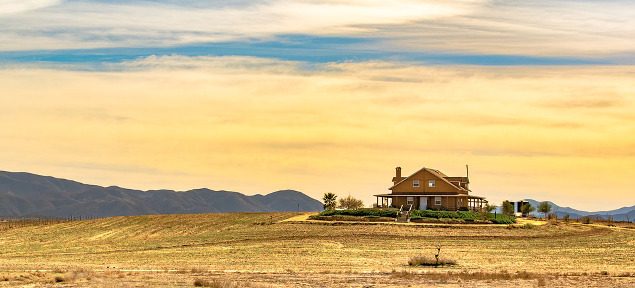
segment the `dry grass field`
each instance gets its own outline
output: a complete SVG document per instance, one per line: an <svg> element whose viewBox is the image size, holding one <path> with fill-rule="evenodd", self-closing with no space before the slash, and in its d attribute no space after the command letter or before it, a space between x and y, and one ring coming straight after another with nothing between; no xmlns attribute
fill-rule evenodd
<svg viewBox="0 0 635 288"><path fill-rule="evenodd" d="M635 287L635 230L625 225L620 226L549 223L528 227L524 225L434 225L430 224L402 225L374 223L334 223L314 221L301 221L307 217L300 213L234 213L226 214L167 215L120 217L0 229L0 287L196 287L290 287L618 287ZM432 268L408 267L408 261L415 256L432 257L441 246L441 256L455 261L457 265Z"/></svg>

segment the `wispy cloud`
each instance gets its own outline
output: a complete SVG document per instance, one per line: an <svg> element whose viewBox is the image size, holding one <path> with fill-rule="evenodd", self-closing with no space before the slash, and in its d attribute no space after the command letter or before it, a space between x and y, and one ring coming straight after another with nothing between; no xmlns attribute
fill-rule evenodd
<svg viewBox="0 0 635 288"><path fill-rule="evenodd" d="M432 19L466 13L463 8L468 1L462 1L457 4L448 4L442 1L334 1L330 2L314 1L280 1L254 2L247 6L233 7L195 7L173 3L142 2L114 3L84 1L8 17L0 20L4 22L21 23L13 29L3 33L7 40L15 40L19 36L24 37L17 43L2 42L1 50L13 50L112 47L123 46L129 47L178 45L187 43L212 42L251 38L265 38L283 34L338 34L355 35L356 31L369 30L357 26L372 24L395 24L424 19Z"/></svg>
<svg viewBox="0 0 635 288"><path fill-rule="evenodd" d="M2 15L18 13L42 8L59 4L62 0L0 0L0 18Z"/></svg>
<svg viewBox="0 0 635 288"><path fill-rule="evenodd" d="M369 1L348 0L330 1L291 1L287 0L227 2L222 5L214 2L190 1L114 1L63 1L26 1L23 8L9 8L20 6L22 2L8 1L4 9L13 13L0 15L0 26L9 28L0 32L0 50L7 51L117 47L162 47L233 41L266 41L292 34L376 39L373 45L364 49L387 52L416 52L453 53L595 58L609 55L629 60L635 52L635 10L631 1L497 1L475 0L457 1L415 0ZM335 45L344 50L354 51L360 47L341 43Z"/></svg>

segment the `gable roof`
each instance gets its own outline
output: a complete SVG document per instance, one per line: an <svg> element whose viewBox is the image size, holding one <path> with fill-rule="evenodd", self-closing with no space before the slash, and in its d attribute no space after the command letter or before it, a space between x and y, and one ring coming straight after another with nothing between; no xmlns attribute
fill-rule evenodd
<svg viewBox="0 0 635 288"><path fill-rule="evenodd" d="M445 178L448 177L448 176L438 170L430 168L424 167L409 176L396 183L388 189L391 190L398 185L404 182L420 172L425 170L439 179L445 182L458 190L468 192L469 190L459 186L457 186L452 183Z"/></svg>

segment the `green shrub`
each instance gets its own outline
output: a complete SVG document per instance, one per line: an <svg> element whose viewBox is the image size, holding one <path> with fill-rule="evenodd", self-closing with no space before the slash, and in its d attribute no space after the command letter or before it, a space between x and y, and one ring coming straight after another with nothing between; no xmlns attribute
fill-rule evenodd
<svg viewBox="0 0 635 288"><path fill-rule="evenodd" d="M489 220L496 224L511 224L516 223L516 221L515 217L508 215L502 214L499 214L495 215L490 215L490 217L486 220Z"/></svg>
<svg viewBox="0 0 635 288"><path fill-rule="evenodd" d="M582 223L585 224L590 224L591 222L591 220L589 216L585 216L587 217L584 217Z"/></svg>
<svg viewBox="0 0 635 288"><path fill-rule="evenodd" d="M481 220L485 220L479 213L472 211L446 211L424 210L414 210L411 219L414 219L415 216L419 218L415 218L417 219L460 219L468 221Z"/></svg>
<svg viewBox="0 0 635 288"><path fill-rule="evenodd" d="M382 217L397 218L398 210L390 210L368 209L361 209L359 210L327 210L317 215L320 216L332 216L336 215L351 216L358 216L362 217L371 216Z"/></svg>

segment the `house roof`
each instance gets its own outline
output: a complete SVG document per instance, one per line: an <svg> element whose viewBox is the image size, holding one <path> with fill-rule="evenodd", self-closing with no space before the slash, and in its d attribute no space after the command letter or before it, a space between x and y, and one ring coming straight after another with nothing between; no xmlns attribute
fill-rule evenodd
<svg viewBox="0 0 635 288"><path fill-rule="evenodd" d="M426 171L435 176L439 179L454 187L458 190L463 191L471 191L469 190L459 186L457 186L446 179L446 177L451 178L459 178L457 177L449 177L443 173L438 170L430 168L424 167L409 176L396 183L388 189L391 190L398 185L409 179L418 173L425 170Z"/></svg>

